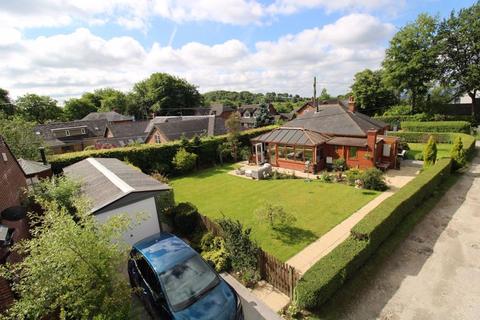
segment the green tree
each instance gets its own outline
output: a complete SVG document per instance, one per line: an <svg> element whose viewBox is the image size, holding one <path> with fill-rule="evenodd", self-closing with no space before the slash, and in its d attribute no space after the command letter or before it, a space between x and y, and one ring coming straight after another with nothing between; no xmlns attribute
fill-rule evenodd
<svg viewBox="0 0 480 320"><path fill-rule="evenodd" d="M329 100L332 99L332 96L328 93L326 88L323 88L319 97L320 102L321 101L325 100Z"/></svg>
<svg viewBox="0 0 480 320"><path fill-rule="evenodd" d="M438 70L436 61L438 52L436 44L437 19L426 14L420 14L417 18L415 22L408 24L395 34L390 42L390 46L386 51L386 56L383 62L386 79L390 86L399 90L404 90L408 92L414 112L416 112L419 105L426 95L432 83L438 76Z"/></svg>
<svg viewBox="0 0 480 320"><path fill-rule="evenodd" d="M453 86L458 89L458 94L467 93L472 100L472 116L475 117L475 101L476 95L480 90L480 1L478 1L470 7L462 9L456 13L453 11L449 17L443 20L440 24L438 35L439 61L442 82L447 85Z"/></svg>
<svg viewBox="0 0 480 320"><path fill-rule="evenodd" d="M98 110L101 112L115 111L122 114L128 114L129 104L129 100L128 96L124 93L118 90L111 88L104 88L100 89L94 90L94 94L99 97L100 103Z"/></svg>
<svg viewBox="0 0 480 320"><path fill-rule="evenodd" d="M31 121L39 123L44 123L50 120L58 120L62 119L63 115L63 110L57 105L57 101L47 96L41 96L34 94L26 94L20 97L16 100L16 104L23 117L28 121Z"/></svg>
<svg viewBox="0 0 480 320"><path fill-rule="evenodd" d="M269 125L273 123L274 119L270 112L268 105L266 103L262 103L259 107L259 113L255 118L255 124L254 122L255 127L259 127Z"/></svg>
<svg viewBox="0 0 480 320"><path fill-rule="evenodd" d="M0 88L0 113L2 113L8 117L13 116L17 110L16 106L13 104L9 96L9 92L7 90Z"/></svg>
<svg viewBox="0 0 480 320"><path fill-rule="evenodd" d="M462 140L460 136L457 136L454 142L454 144L451 150L451 157L453 161L453 169L456 170L466 165L466 156L465 151L463 148L463 144Z"/></svg>
<svg viewBox="0 0 480 320"><path fill-rule="evenodd" d="M126 319L130 308L131 290L123 272L127 261L129 248L122 239L122 234L128 229L130 222L125 216L116 216L101 224L91 215L84 201L76 199L78 217L74 219L71 213L56 202L40 202L45 211L40 215L32 215L31 238L15 244L13 249L23 255L24 259L17 264L1 266L0 274L8 279L16 279L12 286L13 290L19 298L8 310L4 316L9 319L41 319L54 314L63 319Z"/></svg>
<svg viewBox="0 0 480 320"><path fill-rule="evenodd" d="M24 119L17 116L10 119L0 117L0 135L2 135L6 141L15 157L33 160L37 160L39 157L39 147L43 146L44 142L41 136L35 133L35 128L36 124L32 122L24 120Z"/></svg>
<svg viewBox="0 0 480 320"><path fill-rule="evenodd" d="M200 107L202 99L196 87L185 80L165 73L153 73L150 77L135 84L132 93L133 104L136 108L135 113L136 117L146 118L151 111L158 115L189 115L194 113L194 108Z"/></svg>
<svg viewBox="0 0 480 320"><path fill-rule="evenodd" d="M266 221L272 229L278 229L287 226L291 226L297 219L291 214L285 211L285 210L282 206L273 204L268 202L267 201L264 205L256 209L254 213L258 218L260 220Z"/></svg>
<svg viewBox="0 0 480 320"><path fill-rule="evenodd" d="M435 164L437 155L437 148L435 140L433 136L430 136L428 142L423 151L423 154L424 168L430 167L431 165Z"/></svg>
<svg viewBox="0 0 480 320"><path fill-rule="evenodd" d="M189 172L195 167L196 161L198 157L196 154L188 152L185 148L181 147L177 152L174 157L172 161L176 169L182 172Z"/></svg>
<svg viewBox="0 0 480 320"><path fill-rule="evenodd" d="M389 88L385 83L383 70L379 70L373 71L369 69L365 69L365 70L355 74L354 83L351 87L356 103L365 114L372 115L397 103L398 101L394 91Z"/></svg>
<svg viewBox="0 0 480 320"><path fill-rule="evenodd" d="M238 160L239 150L239 139L241 127L240 116L237 112L233 112L227 120L225 124L228 131L227 140L224 144L226 144L223 149L229 149L232 156L235 162Z"/></svg>
<svg viewBox="0 0 480 320"><path fill-rule="evenodd" d="M83 98L74 98L70 99L65 102L64 111L65 118L68 120L77 120L81 119L90 113L98 111L98 110L94 103L90 100L82 97Z"/></svg>

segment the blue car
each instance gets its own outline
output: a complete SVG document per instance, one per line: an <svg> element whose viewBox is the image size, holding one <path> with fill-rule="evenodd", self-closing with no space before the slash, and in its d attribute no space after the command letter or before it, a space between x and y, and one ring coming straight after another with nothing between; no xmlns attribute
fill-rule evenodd
<svg viewBox="0 0 480 320"><path fill-rule="evenodd" d="M210 265L203 260L201 256L183 241L174 235L166 233L161 233L147 238L135 244L131 252L128 264L128 271L131 284L154 319L219 319L232 320L243 319L243 312L240 298L232 288L214 271Z"/></svg>

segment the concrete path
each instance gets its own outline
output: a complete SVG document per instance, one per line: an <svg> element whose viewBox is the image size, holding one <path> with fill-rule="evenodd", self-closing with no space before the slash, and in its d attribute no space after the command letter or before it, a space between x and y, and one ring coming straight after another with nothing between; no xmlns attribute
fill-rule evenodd
<svg viewBox="0 0 480 320"><path fill-rule="evenodd" d="M381 194L361 208L320 238L305 248L287 261L287 263L297 269L300 273L304 273L312 266L324 256L334 249L338 245L348 237L353 226L357 224L362 219L371 211L387 198L391 196L399 189L412 180L421 168L416 164L409 162L408 166L403 165L400 171L396 170L389 170L386 175L386 181L389 186L389 190Z"/></svg>
<svg viewBox="0 0 480 320"><path fill-rule="evenodd" d="M224 280L232 286L242 299L242 305L244 312L245 320L257 320L261 319L274 320L281 320L280 316L266 305L258 298L247 288L240 283L233 277L227 273L222 273L221 275Z"/></svg>
<svg viewBox="0 0 480 320"><path fill-rule="evenodd" d="M417 225L407 238L383 264L380 271L365 281L366 287L355 288L345 305L341 306L341 315L337 315L335 319L420 319L424 320L437 319L450 319L473 320L479 319L480 309L480 157L476 156L471 167L443 197L424 219ZM480 146L477 140L477 151Z"/></svg>

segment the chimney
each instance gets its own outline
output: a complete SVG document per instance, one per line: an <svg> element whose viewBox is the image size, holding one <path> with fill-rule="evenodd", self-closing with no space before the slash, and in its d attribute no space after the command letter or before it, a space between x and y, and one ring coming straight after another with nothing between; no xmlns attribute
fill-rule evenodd
<svg viewBox="0 0 480 320"><path fill-rule="evenodd" d="M39 147L39 151L40 153L41 159L44 165L47 165L48 164L45 153L45 148L43 147Z"/></svg>
<svg viewBox="0 0 480 320"><path fill-rule="evenodd" d="M348 102L348 110L351 112L356 112L356 109L355 100L353 96L350 96Z"/></svg>
<svg viewBox="0 0 480 320"><path fill-rule="evenodd" d="M207 135L210 136L214 136L215 134L215 117L217 116L213 115L210 115L208 119L208 124Z"/></svg>

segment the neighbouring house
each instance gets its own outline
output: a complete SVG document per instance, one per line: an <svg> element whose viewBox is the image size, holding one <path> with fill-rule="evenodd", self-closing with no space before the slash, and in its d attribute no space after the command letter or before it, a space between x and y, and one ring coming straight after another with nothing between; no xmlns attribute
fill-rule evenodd
<svg viewBox="0 0 480 320"><path fill-rule="evenodd" d="M213 136L226 134L227 130L225 126L225 121L223 118L212 115L206 116L174 116L156 117L152 119L146 130L147 134L146 143L163 143L181 139L184 135L188 140L196 136Z"/></svg>
<svg viewBox="0 0 480 320"><path fill-rule="evenodd" d="M82 190L92 206L91 212L99 222L105 221L110 217L121 214L127 214L134 223L134 227L125 234L125 239L129 244L133 244L141 239L162 231L160 216L164 210L173 204L173 195L169 186L159 182L151 177L115 158L87 158L63 169L66 176L82 183ZM138 214L147 215L138 221Z"/></svg>
<svg viewBox="0 0 480 320"><path fill-rule="evenodd" d="M299 113L295 119L286 123L279 128L251 139L253 156L255 163L269 162L272 166L295 170L306 171L308 166L308 172L317 172L333 165L335 159L343 158L349 168L363 168L378 167L382 169L395 168L397 163L398 138L384 135L389 125L373 119L356 111L354 100L346 102L338 101L334 103L320 104L314 108L307 106Z"/></svg>
<svg viewBox="0 0 480 320"><path fill-rule="evenodd" d="M145 132L147 128L150 123L150 120L141 120L137 121L132 121L112 122L107 124L106 130L103 138L98 138L95 145L97 149L120 147L124 147L131 144L137 143L144 144L148 134L149 133Z"/></svg>
<svg viewBox="0 0 480 320"><path fill-rule="evenodd" d="M256 117L260 114L260 108L261 104L253 104L251 105L243 105L237 109L238 114L239 112L241 126L244 128L255 128L255 121ZM268 104L268 108L269 112L273 119L278 118L279 114L272 104Z"/></svg>
<svg viewBox="0 0 480 320"><path fill-rule="evenodd" d="M208 107L197 108L195 111L195 115L199 116L214 115L218 117L220 117L226 120L231 116L231 114L235 112L235 109L229 106L226 106L222 104L214 104Z"/></svg>
<svg viewBox="0 0 480 320"><path fill-rule="evenodd" d="M23 200L24 190L27 186L27 182L22 168L5 141L1 135L0 137L0 212L7 208L20 205L22 200Z"/></svg>
<svg viewBox="0 0 480 320"><path fill-rule="evenodd" d="M117 122L134 121L134 117L132 116L126 116L118 113L114 111L111 111L107 112L94 112L90 113L80 120L82 121L101 120L105 120L111 123L112 122Z"/></svg>

